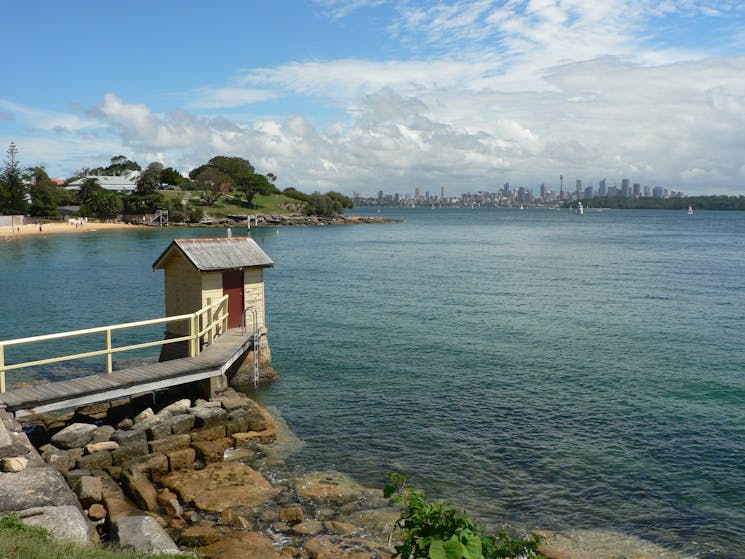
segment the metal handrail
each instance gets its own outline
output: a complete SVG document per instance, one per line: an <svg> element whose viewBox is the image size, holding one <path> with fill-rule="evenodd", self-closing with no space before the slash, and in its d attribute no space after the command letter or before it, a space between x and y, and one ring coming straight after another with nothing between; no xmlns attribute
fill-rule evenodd
<svg viewBox="0 0 745 559"><path fill-rule="evenodd" d="M190 345L189 350L190 357L198 355L200 350L200 340L208 333L206 343L211 343L218 336L227 330L227 304L228 296L224 295L193 313L106 326L0 341L0 394L6 391L5 373L12 370L85 358L106 355L106 370L109 374L113 371L112 354L120 352L187 341ZM60 356L8 365L5 364L5 348L9 347L64 339L88 335L98 333L105 333L105 348L88 352ZM179 337L115 347L112 346L111 334L116 331L159 324L166 324L189 319L189 334ZM203 320L203 325L200 329L200 320L206 313L210 320Z"/></svg>

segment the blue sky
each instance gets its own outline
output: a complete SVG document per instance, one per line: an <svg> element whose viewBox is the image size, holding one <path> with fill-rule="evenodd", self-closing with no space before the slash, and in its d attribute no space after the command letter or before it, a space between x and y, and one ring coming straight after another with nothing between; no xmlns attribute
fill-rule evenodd
<svg viewBox="0 0 745 559"><path fill-rule="evenodd" d="M113 155L124 154L144 165L156 160L185 172L218 154L246 157L262 172L275 172L280 187L295 186L306 191L334 189L345 193L412 192L416 186L436 192L494 191L504 182L536 189L543 183L557 189L559 173L571 182L620 184L621 179L691 193L745 194L745 2L697 2L690 0L488 0L425 2L409 0L279 0L275 2L223 1L50 1L4 2L0 43L5 53L0 84L0 144L17 143L23 165L45 165L51 176L70 177L78 168L105 165Z"/></svg>

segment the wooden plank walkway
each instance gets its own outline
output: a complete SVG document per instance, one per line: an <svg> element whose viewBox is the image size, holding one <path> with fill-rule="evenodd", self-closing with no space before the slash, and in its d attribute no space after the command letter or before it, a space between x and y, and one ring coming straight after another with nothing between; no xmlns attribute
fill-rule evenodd
<svg viewBox="0 0 745 559"><path fill-rule="evenodd" d="M149 392L219 376L227 371L230 366L253 345L253 336L242 334L240 327L227 331L196 357L189 357L115 371L110 374L102 374L8 390L0 396L0 406L19 417L102 402L131 395Z"/></svg>

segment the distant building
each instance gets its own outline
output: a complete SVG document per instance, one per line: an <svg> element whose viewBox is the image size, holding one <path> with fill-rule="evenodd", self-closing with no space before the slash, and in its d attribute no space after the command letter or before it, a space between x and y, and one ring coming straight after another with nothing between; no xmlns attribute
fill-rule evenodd
<svg viewBox="0 0 745 559"><path fill-rule="evenodd" d="M654 187L653 190L653 197L661 199L666 197L667 192L665 191L667 190L662 187Z"/></svg>
<svg viewBox="0 0 745 559"><path fill-rule="evenodd" d="M648 185L645 185L643 190L644 194L643 193L644 197L650 197L651 193L650 188Z"/></svg>
<svg viewBox="0 0 745 559"><path fill-rule="evenodd" d="M641 188L639 183L634 183L633 186L633 197L638 199L641 195Z"/></svg>
<svg viewBox="0 0 745 559"><path fill-rule="evenodd" d="M625 178L623 178L621 184L621 195L625 198L630 198L632 194L631 186L630 183L629 179Z"/></svg>
<svg viewBox="0 0 745 559"><path fill-rule="evenodd" d="M584 189L584 198L586 199L590 199L594 197L594 187L591 185Z"/></svg>
<svg viewBox="0 0 745 559"><path fill-rule="evenodd" d="M88 179L94 179L104 189L124 194L130 194L136 191L137 187L137 181L140 175L140 171L130 171L125 174L118 176L106 176L88 175L71 182L65 189L69 191L79 190L84 182Z"/></svg>
<svg viewBox="0 0 745 559"><path fill-rule="evenodd" d="M607 187L606 180L604 177L599 183L599 187L598 194L601 198L607 196L608 190L607 192Z"/></svg>

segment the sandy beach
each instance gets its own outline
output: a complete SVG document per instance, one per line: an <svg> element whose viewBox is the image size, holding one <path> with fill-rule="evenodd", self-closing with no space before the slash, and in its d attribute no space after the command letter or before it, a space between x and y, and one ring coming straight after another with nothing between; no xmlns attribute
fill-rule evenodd
<svg viewBox="0 0 745 559"><path fill-rule="evenodd" d="M120 229L131 229L145 227L141 225L134 225L125 223L103 222L89 222L85 223L81 226L76 226L67 222L52 222L48 223L43 223L40 228L39 224L31 223L19 226L4 226L0 227L0 239L8 240L15 238L63 234L82 234L100 231Z"/></svg>

